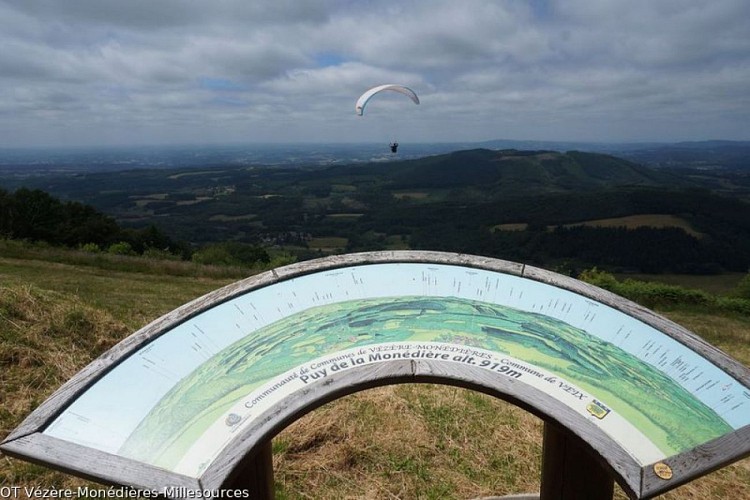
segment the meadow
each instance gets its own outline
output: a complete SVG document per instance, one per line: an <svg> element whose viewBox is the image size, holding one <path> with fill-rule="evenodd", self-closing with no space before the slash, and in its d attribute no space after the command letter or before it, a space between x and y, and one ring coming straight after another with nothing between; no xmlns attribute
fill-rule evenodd
<svg viewBox="0 0 750 500"><path fill-rule="evenodd" d="M347 396L311 412L278 435L273 442L276 494L278 499L335 498L468 498L538 491L543 422L521 409L488 396L453 387L421 384L382 387ZM0 263L0 436L4 437L34 408L87 363L148 322L190 300L260 270L256 269L218 269L177 262L152 262L143 258L112 256L85 257L77 252L48 251L28 254L3 252ZM744 364L750 366L750 314L747 301L716 293L714 287L698 290L637 280L619 280L605 273L590 270L583 278L638 300L700 335ZM750 457L659 497L666 499L719 498L750 498ZM0 485L70 488L90 483L44 467L3 456L0 460ZM616 498L625 498L618 487Z"/></svg>

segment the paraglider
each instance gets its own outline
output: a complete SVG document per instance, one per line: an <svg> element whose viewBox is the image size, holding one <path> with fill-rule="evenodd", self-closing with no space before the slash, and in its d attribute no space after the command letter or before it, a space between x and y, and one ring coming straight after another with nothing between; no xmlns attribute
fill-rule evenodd
<svg viewBox="0 0 750 500"><path fill-rule="evenodd" d="M377 94L386 90L398 92L407 96L416 104L420 103L418 96L412 89L398 84L384 84L386 85L381 85L371 88L362 94L357 101L355 108L357 115L363 116L365 107L372 97Z"/></svg>
<svg viewBox="0 0 750 500"><path fill-rule="evenodd" d="M419 98L413 90L405 86L397 84L385 84L373 87L364 92L358 99L355 106L355 111L358 116L363 116L366 107L368 103L375 95L385 91L392 91L400 93L410 98L414 104L420 104ZM397 153L398 146L398 142L394 141L389 144L391 153Z"/></svg>

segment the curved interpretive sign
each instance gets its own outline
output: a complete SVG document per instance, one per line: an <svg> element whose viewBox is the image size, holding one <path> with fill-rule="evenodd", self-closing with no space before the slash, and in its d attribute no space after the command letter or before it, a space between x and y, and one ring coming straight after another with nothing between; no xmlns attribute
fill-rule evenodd
<svg viewBox="0 0 750 500"><path fill-rule="evenodd" d="M398 382L444 382L483 391L513 402L581 439L632 498L647 498L750 454L750 371L679 326L639 306L577 280L516 263L471 256L431 252L378 252L334 257L292 265L237 282L178 309L140 330L83 370L38 409L2 443L3 452L111 483L154 490L193 488L208 492L221 488L246 456L299 416L332 399L368 387Z"/></svg>

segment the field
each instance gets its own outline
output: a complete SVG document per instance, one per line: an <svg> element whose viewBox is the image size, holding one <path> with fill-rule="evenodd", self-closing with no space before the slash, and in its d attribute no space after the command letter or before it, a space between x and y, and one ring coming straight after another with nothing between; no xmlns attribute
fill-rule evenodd
<svg viewBox="0 0 750 500"><path fill-rule="evenodd" d="M336 251L341 251L347 246L347 238L339 237L335 237L320 237L311 239L308 243L308 248L315 250L319 250L331 252Z"/></svg>
<svg viewBox="0 0 750 500"><path fill-rule="evenodd" d="M715 294L726 294L732 291L738 284L744 275L741 273L726 273L718 275L696 275L674 274L661 274L657 275L641 274L618 274L617 277L622 280L626 279L630 279L648 282L658 282L682 287L692 289L698 289Z"/></svg>
<svg viewBox="0 0 750 500"><path fill-rule="evenodd" d="M146 230L152 224L174 241L171 252L182 242L189 249L223 241L260 244L275 251L283 250L302 260L311 256L392 248L389 238L400 237L400 247L474 253L554 268L583 269L597 265L612 271L690 273L745 272L750 266L750 204L705 190L693 181L661 169L651 169L614 157L595 153L474 149L420 158L379 163L297 167L222 165L163 169L140 169L117 172L92 172L86 175L45 175L17 178L0 175L2 189L37 188L58 199L83 202L112 218L124 229ZM22 224L20 217L9 217L1 232L16 239L37 239L73 247L94 243L103 248L132 238L126 234L104 238L100 233L61 233L57 211L49 210L34 227ZM23 214L27 205L23 193L17 201L6 205Z"/></svg>
<svg viewBox="0 0 750 500"><path fill-rule="evenodd" d="M566 227L585 226L599 228L616 228L621 227L629 229L634 229L642 227L661 228L678 228L695 237L701 237L704 235L694 229L689 222L678 216L667 214L639 214L621 217L597 219L583 221L562 225ZM496 225L492 227L493 230L506 231L525 231L528 227L528 223L506 223ZM552 230L557 226L549 225L548 230Z"/></svg>
<svg viewBox="0 0 750 500"><path fill-rule="evenodd" d="M468 498L538 491L543 424L539 419L512 405L478 393L452 387L431 385L401 385L373 389L339 399L301 418L273 440L277 499L326 498ZM3 437L55 389L95 357L144 324L194 298L241 278L241 272L225 277L209 271L198 273L191 269L158 270L133 259L133 269L103 269L100 263L69 263L59 260L0 257L0 433ZM744 363L750 366L750 317L739 313L674 304L661 311ZM750 459L745 459L662 496L667 499L718 498L750 498ZM88 482L4 456L0 464L0 485L74 487ZM618 488L616 498L625 498Z"/></svg>
<svg viewBox="0 0 750 500"><path fill-rule="evenodd" d="M689 222L680 217L669 214L641 214L629 216L612 218L590 220L573 224L566 224L565 227L571 227L577 225L583 225L591 227L624 227L630 229L634 229L640 227L648 227L659 228L676 227L695 237L700 237L704 235L692 228Z"/></svg>

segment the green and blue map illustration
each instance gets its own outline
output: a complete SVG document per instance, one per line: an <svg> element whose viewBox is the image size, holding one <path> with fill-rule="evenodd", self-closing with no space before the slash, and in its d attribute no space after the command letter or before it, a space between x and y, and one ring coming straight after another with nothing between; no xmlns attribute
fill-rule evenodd
<svg viewBox="0 0 750 500"><path fill-rule="evenodd" d="M172 468L194 441L235 402L269 379L306 362L343 349L387 342L441 342L478 347L518 358L576 383L631 421L669 456L731 431L731 427L706 406L661 372L611 344L543 314L522 312L506 307L453 298L415 297L389 298L351 301L318 307L286 318L258 331L223 350L174 387L144 419L119 451L121 455Z"/></svg>

